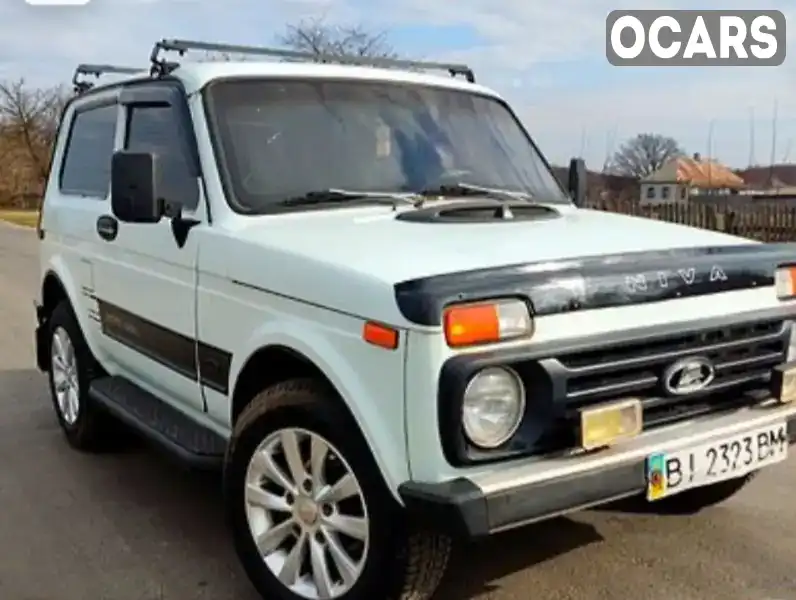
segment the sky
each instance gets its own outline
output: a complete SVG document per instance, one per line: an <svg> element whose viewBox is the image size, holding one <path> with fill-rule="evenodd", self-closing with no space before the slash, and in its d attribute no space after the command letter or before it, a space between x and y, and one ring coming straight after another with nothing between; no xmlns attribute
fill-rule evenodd
<svg viewBox="0 0 796 600"><path fill-rule="evenodd" d="M778 67L613 67L605 58L605 20L610 10L628 8L691 9L691 2L675 0L554 0L545 3L531 0L221 0L91 0L84 6L52 7L27 5L24 0L0 0L0 80L24 79L34 86L68 83L77 62L146 65L152 45L160 38L180 38L243 44L272 44L288 23L320 17L330 24L359 25L384 34L399 54L415 59L464 61L473 67L479 82L495 89L510 102L551 163L566 164L571 156L582 155L590 168L600 170L605 160L626 139L642 132L673 136L685 151L710 156L734 167L771 163L772 152L776 162L796 162L796 30L788 36L788 59ZM764 8L783 10L791 27L796 27L796 0L767 0ZM702 0L699 9L748 9L748 0Z"/></svg>

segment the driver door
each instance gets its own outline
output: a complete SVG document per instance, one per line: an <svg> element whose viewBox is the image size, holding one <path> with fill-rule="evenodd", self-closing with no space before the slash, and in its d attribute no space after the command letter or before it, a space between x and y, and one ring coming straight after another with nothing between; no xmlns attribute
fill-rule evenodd
<svg viewBox="0 0 796 600"><path fill-rule="evenodd" d="M122 223L110 214L103 215L104 230L99 232L102 242L96 273L96 291L107 353L117 372L169 402L189 409L204 410L203 394L199 384L196 354L196 301L197 265L200 231L207 223L198 180L198 161L191 150L193 137L184 96L176 84L169 82L149 82L130 86L121 95L125 125L123 149L155 152L167 178L166 199L176 199L184 204L183 214L199 220L200 224L193 228L182 246L177 243L170 219L164 218L157 224Z"/></svg>

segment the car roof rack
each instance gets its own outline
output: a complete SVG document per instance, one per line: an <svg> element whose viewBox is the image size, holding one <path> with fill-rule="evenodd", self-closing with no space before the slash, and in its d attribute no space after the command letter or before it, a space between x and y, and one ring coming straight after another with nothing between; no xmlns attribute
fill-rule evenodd
<svg viewBox="0 0 796 600"><path fill-rule="evenodd" d="M131 75L140 73L146 70L140 68L110 65L94 64L79 64L76 69L72 79L72 83L76 94L81 94L87 92L96 84L80 79L81 76L93 76L97 78L104 74L120 74Z"/></svg>
<svg viewBox="0 0 796 600"><path fill-rule="evenodd" d="M413 70L434 70L447 71L452 77L463 75L469 83L475 83L474 71L466 65L375 57L364 57L352 55L339 55L317 54L276 48L234 45L173 39L163 39L155 44L150 56L152 76L165 76L178 67L179 63L169 62L159 57L161 52L178 52L181 57L188 51L195 50L233 54L243 54L264 56L310 62L332 63Z"/></svg>

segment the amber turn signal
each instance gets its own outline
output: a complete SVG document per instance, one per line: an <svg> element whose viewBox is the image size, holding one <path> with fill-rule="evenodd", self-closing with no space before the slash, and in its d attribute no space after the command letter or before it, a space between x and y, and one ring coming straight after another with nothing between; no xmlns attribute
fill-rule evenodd
<svg viewBox="0 0 796 600"><path fill-rule="evenodd" d="M464 347L492 343L531 336L533 332L533 321L527 305L523 301L511 299L481 303L451 306L444 312L443 321L445 337L449 347Z"/></svg>
<svg viewBox="0 0 796 600"><path fill-rule="evenodd" d="M393 350L398 347L399 339L398 331L388 326L378 323L369 321L364 324L362 337L364 341L370 344L387 349Z"/></svg>

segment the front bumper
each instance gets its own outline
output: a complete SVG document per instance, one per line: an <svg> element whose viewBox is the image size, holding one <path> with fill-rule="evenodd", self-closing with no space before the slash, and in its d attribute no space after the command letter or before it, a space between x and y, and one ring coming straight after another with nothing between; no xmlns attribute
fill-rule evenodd
<svg viewBox="0 0 796 600"><path fill-rule="evenodd" d="M423 520L441 526L453 534L469 537L480 537L515 527L644 493L646 489L646 457L657 452L671 452L786 421L790 445L796 443L796 405L782 405L773 401L725 415L709 417L648 432L631 441L592 454L522 461L519 465L440 483L407 482L400 487L399 493L408 511Z"/></svg>

